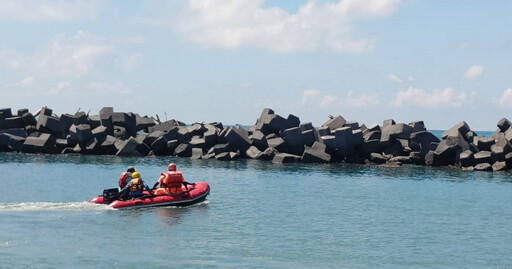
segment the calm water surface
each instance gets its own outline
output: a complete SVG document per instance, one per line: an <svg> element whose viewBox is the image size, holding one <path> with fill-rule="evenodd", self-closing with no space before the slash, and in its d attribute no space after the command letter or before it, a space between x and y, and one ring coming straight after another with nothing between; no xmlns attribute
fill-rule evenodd
<svg viewBox="0 0 512 269"><path fill-rule="evenodd" d="M232 162L161 158L127 158L84 156L50 156L11 154L0 154L1 187L0 194L0 268L288 268L512 268L512 173L465 172L439 168L405 166L399 168L353 165L276 165L266 162L247 160ZM169 161L176 161L188 181L207 181L212 186L208 202L185 208L158 208L120 211L85 203L106 188L115 187L120 173L130 165L135 165L150 186L154 183Z"/></svg>

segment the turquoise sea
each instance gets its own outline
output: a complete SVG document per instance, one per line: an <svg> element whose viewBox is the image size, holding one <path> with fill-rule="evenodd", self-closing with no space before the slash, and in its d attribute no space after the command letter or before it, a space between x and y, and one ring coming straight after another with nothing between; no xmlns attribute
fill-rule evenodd
<svg viewBox="0 0 512 269"><path fill-rule="evenodd" d="M265 161L243 160L232 162L178 158L121 158L108 156L40 155L0 153L0 168L2 174L0 196L0 268L512 268L512 173L467 172L449 169L405 165L399 168L358 165L310 165L296 164L276 165ZM185 208L170 207L120 211L85 202L108 188L115 187L120 173L130 165L135 165L151 186L170 161L176 162L188 181L205 181L211 184L211 193L206 202Z"/></svg>

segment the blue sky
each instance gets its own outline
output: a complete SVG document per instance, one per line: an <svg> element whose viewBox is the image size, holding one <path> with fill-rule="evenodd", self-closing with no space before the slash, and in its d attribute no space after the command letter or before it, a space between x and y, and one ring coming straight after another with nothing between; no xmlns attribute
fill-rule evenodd
<svg viewBox="0 0 512 269"><path fill-rule="evenodd" d="M465 119L473 130L494 130L501 117L512 118L512 33L510 29L512 5L510 1L344 0L339 1L245 0L173 1L7 1L0 1L0 106L35 110L44 105L51 107L57 113L71 113L79 109L96 114L102 106L113 106L117 110L177 119L190 123L196 121L221 121L226 124L253 124L263 108L270 107L283 116L293 114L318 126L325 122L329 114L337 115L369 125L391 118L398 122L424 120L429 129L446 129Z"/></svg>

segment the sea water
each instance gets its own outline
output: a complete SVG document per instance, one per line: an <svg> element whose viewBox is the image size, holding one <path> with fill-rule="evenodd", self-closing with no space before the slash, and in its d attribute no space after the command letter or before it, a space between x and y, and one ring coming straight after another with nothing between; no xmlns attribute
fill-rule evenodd
<svg viewBox="0 0 512 269"><path fill-rule="evenodd" d="M449 169L405 165L396 169L372 165L319 165L291 164L277 165L266 161L244 160L229 162L162 157L122 158L107 156L1 154L0 159L0 268L512 268L512 173L467 172ZM136 166L150 187L171 161L176 163L188 181L207 181L211 187L211 193L203 203L183 208L166 207L129 210L115 210L103 205L90 204L86 202L108 188L116 187L119 174L131 165Z"/></svg>

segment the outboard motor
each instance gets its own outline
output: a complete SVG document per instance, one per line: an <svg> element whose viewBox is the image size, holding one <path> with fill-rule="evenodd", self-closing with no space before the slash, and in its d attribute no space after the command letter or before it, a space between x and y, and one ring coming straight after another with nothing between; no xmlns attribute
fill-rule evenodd
<svg viewBox="0 0 512 269"><path fill-rule="evenodd" d="M103 203L105 204L109 204L114 201L118 199L119 199L119 192L118 188L113 188L111 189L105 189L103 192Z"/></svg>

